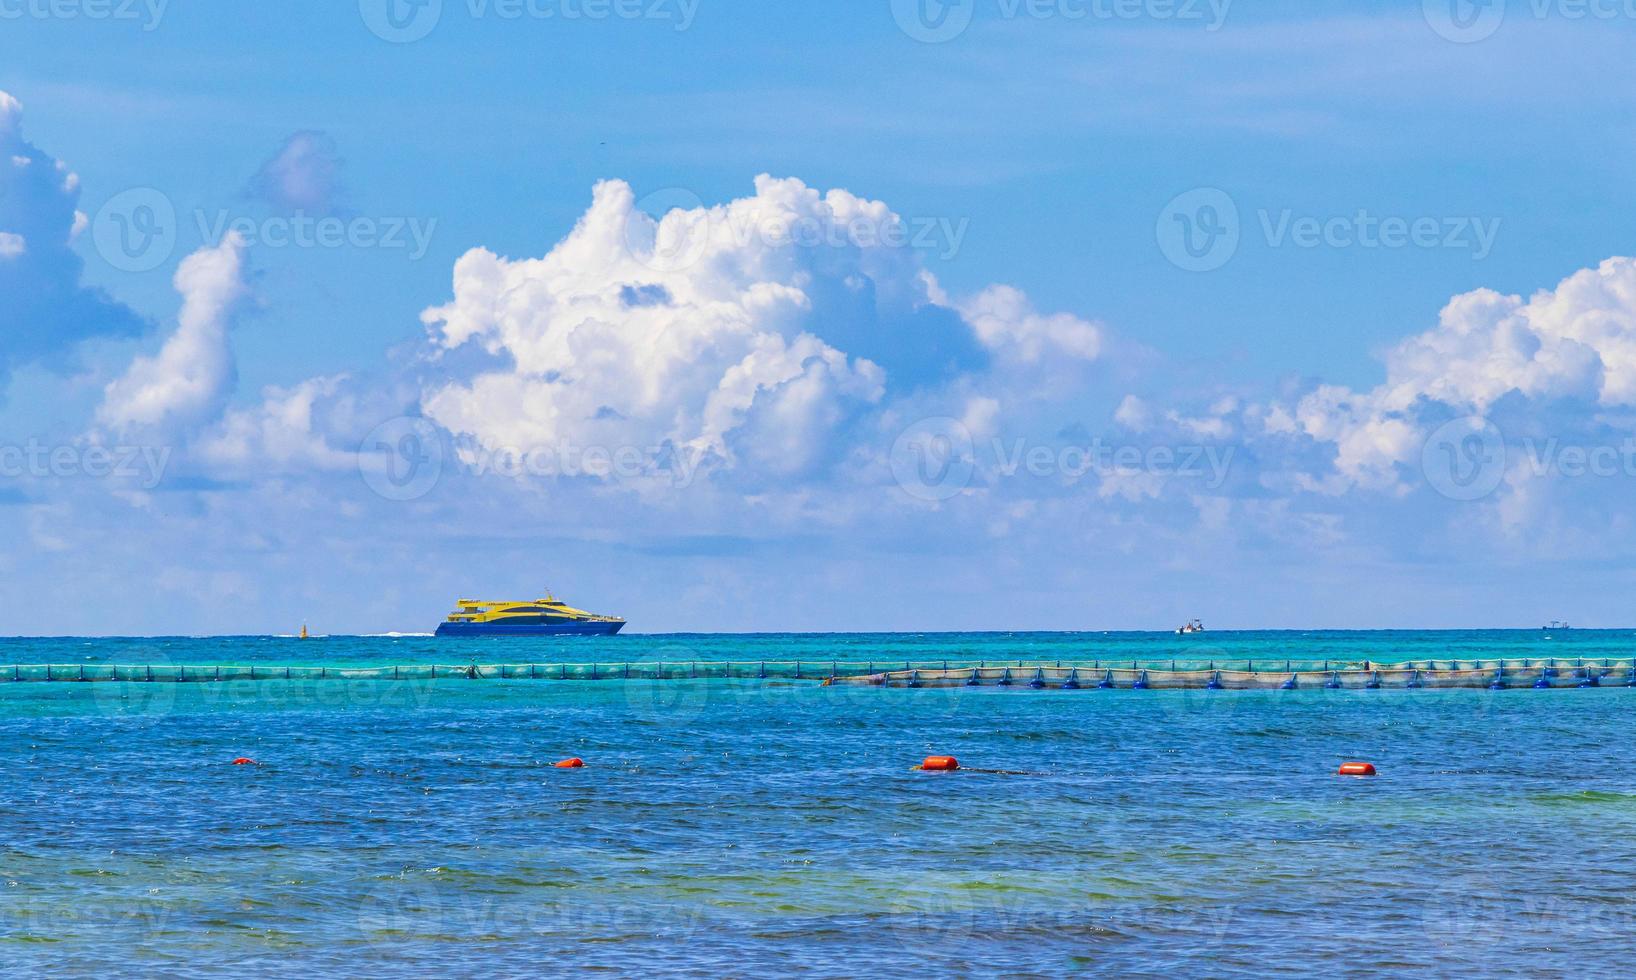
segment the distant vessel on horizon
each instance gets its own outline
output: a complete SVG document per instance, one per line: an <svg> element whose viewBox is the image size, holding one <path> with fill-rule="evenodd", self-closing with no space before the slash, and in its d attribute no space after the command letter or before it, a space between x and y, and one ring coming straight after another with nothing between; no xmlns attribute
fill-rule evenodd
<svg viewBox="0 0 1636 980"><path fill-rule="evenodd" d="M528 602L499 602L463 599L457 601L457 607L436 630L435 636L503 636L614 635L627 623L623 618L596 614L568 606L547 591L544 598Z"/></svg>
<svg viewBox="0 0 1636 980"><path fill-rule="evenodd" d="M1568 630L1573 629L1568 622L1554 619L1550 621L1549 625L1541 627L1542 631L1559 630Z"/></svg>
<svg viewBox="0 0 1636 980"><path fill-rule="evenodd" d="M1175 630L1176 634L1180 635L1205 632L1205 630L1200 619L1194 618Z"/></svg>

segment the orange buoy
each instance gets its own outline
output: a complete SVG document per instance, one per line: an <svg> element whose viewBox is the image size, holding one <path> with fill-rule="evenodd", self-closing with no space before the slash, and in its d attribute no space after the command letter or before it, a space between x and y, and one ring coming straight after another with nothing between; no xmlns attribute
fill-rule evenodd
<svg viewBox="0 0 1636 980"><path fill-rule="evenodd" d="M1373 776L1377 774L1374 764L1363 762L1347 762L1340 766L1337 774L1344 776Z"/></svg>
<svg viewBox="0 0 1636 980"><path fill-rule="evenodd" d="M960 768L954 756L930 756L925 759L919 768L924 771L954 771Z"/></svg>
<svg viewBox="0 0 1636 980"><path fill-rule="evenodd" d="M582 759L575 757L556 762L553 767L566 769L573 768L580 768L584 767L584 763Z"/></svg>
<svg viewBox="0 0 1636 980"><path fill-rule="evenodd" d="M245 765L257 765L257 763L252 759L245 757L239 757L232 760L232 765L238 766Z"/></svg>

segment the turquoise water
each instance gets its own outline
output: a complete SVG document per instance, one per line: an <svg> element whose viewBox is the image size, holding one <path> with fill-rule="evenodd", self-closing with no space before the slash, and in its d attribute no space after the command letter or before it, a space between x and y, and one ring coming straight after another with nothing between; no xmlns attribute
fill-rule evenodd
<svg viewBox="0 0 1636 980"><path fill-rule="evenodd" d="M1028 692L995 689L883 690L751 681L440 682L0 683L0 964L19 974L535 975L572 969L701 975L978 973L1255 975L1416 968L1461 975L1622 974L1636 949L1636 776L1625 763L1636 729L1636 691ZM776 660L1195 656L1371 660L1636 656L1636 631L1451 633L708 636L443 642L428 638L0 640L0 663L429 663L684 659ZM909 767L932 752L1019 775L914 773ZM1333 770L1348 758L1377 763L1376 780L1337 779ZM581 771L550 767L566 755L587 760Z"/></svg>

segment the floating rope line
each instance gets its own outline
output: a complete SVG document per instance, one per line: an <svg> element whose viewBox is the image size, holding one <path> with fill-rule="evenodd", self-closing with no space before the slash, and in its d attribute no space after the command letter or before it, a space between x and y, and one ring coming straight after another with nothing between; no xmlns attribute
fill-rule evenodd
<svg viewBox="0 0 1636 980"><path fill-rule="evenodd" d="M707 680L822 681L824 685L920 688L965 687L1025 687L1032 690L1341 690L1472 688L1496 690L1605 687L1636 688L1636 658L1585 660L1427 660L1398 663L1322 661L1242 662L1162 660L1153 665L1134 660L1125 668L1097 658L1043 662L935 660L888 665L865 662L817 661L642 661L588 663L335 666L172 664L19 664L0 667L0 688L12 683L45 682L60 684L108 682L213 684L250 682L441 681L536 681Z"/></svg>
<svg viewBox="0 0 1636 980"><path fill-rule="evenodd" d="M1636 665L1610 660L1598 666L1589 665L1562 672L1550 665L1528 666L1473 662L1430 668L1412 664L1352 666L1326 664L1309 669L1243 670L1207 666L1200 669L1157 670L1148 668L1105 669L1093 689L1158 690L1374 690L1485 689L1489 690L1620 687L1636 687ZM964 668L956 672L915 671L913 686L922 688L988 686L1005 686L1009 681L1005 671L985 671L979 668ZM1029 689L1079 690L1078 667L1036 666ZM901 672L893 671L858 677L836 677L832 684L908 687Z"/></svg>

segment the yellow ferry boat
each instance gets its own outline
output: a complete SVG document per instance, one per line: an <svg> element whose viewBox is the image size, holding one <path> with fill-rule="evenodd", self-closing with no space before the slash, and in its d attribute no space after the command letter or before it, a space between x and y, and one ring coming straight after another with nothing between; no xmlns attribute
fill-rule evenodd
<svg viewBox="0 0 1636 980"><path fill-rule="evenodd" d="M498 602L464 599L458 600L457 607L435 631L438 636L494 636L615 635L627 623L623 618L596 614L568 606L547 592L543 599L524 602Z"/></svg>

